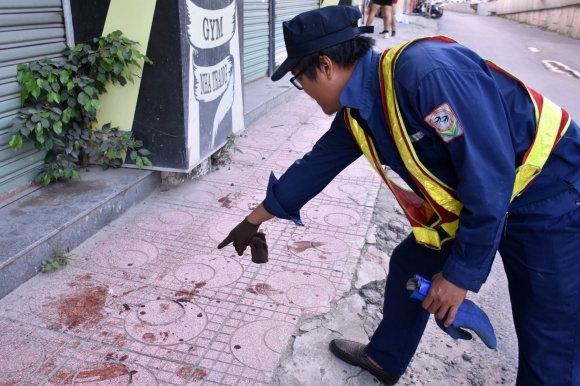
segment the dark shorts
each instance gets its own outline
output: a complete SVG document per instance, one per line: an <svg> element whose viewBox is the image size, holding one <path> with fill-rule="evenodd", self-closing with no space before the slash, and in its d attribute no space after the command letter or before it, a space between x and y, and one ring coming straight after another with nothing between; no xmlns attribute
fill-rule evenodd
<svg viewBox="0 0 580 386"><path fill-rule="evenodd" d="M377 5L384 6L392 6L393 2L392 0L373 0L373 3Z"/></svg>

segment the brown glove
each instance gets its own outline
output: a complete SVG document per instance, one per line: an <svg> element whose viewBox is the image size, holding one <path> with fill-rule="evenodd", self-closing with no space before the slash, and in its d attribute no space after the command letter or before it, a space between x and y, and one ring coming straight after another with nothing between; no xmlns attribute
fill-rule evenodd
<svg viewBox="0 0 580 386"><path fill-rule="evenodd" d="M244 219L241 223L236 226L223 241L219 244L217 248L221 249L226 246L233 242L234 247L239 256L242 256L246 248L258 230L260 225L261 224L253 224Z"/></svg>
<svg viewBox="0 0 580 386"><path fill-rule="evenodd" d="M251 240L249 246L250 244L252 258L252 262L259 264L268 263L268 246L267 246L265 234L261 232L257 232Z"/></svg>

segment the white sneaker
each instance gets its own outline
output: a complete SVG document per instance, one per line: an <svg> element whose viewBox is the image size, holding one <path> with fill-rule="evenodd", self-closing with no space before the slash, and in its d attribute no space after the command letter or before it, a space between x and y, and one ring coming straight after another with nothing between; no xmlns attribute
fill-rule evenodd
<svg viewBox="0 0 580 386"><path fill-rule="evenodd" d="M390 37L388 32L384 34L383 37L385 39L389 39Z"/></svg>

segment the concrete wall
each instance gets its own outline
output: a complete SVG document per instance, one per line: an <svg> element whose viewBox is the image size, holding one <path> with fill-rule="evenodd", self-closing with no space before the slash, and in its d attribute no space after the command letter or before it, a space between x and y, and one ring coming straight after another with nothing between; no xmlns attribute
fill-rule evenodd
<svg viewBox="0 0 580 386"><path fill-rule="evenodd" d="M544 10L572 6L576 5L576 6L580 5L580 0L499 0L497 6L497 14L504 14L515 13Z"/></svg>
<svg viewBox="0 0 580 386"><path fill-rule="evenodd" d="M551 3L555 4L576 3L556 8L550 8L531 10L520 12L505 12L509 10L529 8L523 3L539 3L539 0L531 0L523 1L513 0L511 6L509 0L500 0L498 4L496 12L499 15L508 19L537 26L575 38L580 39L580 1L576 0L544 0L545 4ZM520 7L517 3L522 3ZM529 4L533 6L538 4Z"/></svg>
<svg viewBox="0 0 580 386"><path fill-rule="evenodd" d="M496 1L486 3L481 3L476 5L472 5L467 3L457 3L459 4L449 3L445 4L444 7L445 11L460 12L460 13L477 14L483 16L489 16L495 14L498 2Z"/></svg>
<svg viewBox="0 0 580 386"><path fill-rule="evenodd" d="M459 12L487 16L496 14L508 19L537 26L575 38L580 39L580 0L500 0L487 3L477 4L475 11L470 4L453 4L449 3L445 5L445 11Z"/></svg>

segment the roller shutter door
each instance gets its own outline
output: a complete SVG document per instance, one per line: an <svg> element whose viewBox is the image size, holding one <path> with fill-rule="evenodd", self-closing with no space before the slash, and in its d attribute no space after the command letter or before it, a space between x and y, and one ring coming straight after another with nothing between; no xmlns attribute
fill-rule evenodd
<svg viewBox="0 0 580 386"><path fill-rule="evenodd" d="M320 8L320 4L319 0L276 0L275 5L275 50L275 62L277 67L287 58L282 28L282 23L291 19L300 13Z"/></svg>
<svg viewBox="0 0 580 386"><path fill-rule="evenodd" d="M32 143L25 143L20 150L14 152L8 145L12 120L17 114L20 107L20 92L21 88L16 81L16 69L18 64L49 57L54 59L60 57L66 41L61 0L0 0L0 195L34 178L43 162L44 153L36 150Z"/></svg>
<svg viewBox="0 0 580 386"><path fill-rule="evenodd" d="M244 0L243 3L243 32L243 57L244 79L245 83L267 75L269 64L269 0Z"/></svg>

